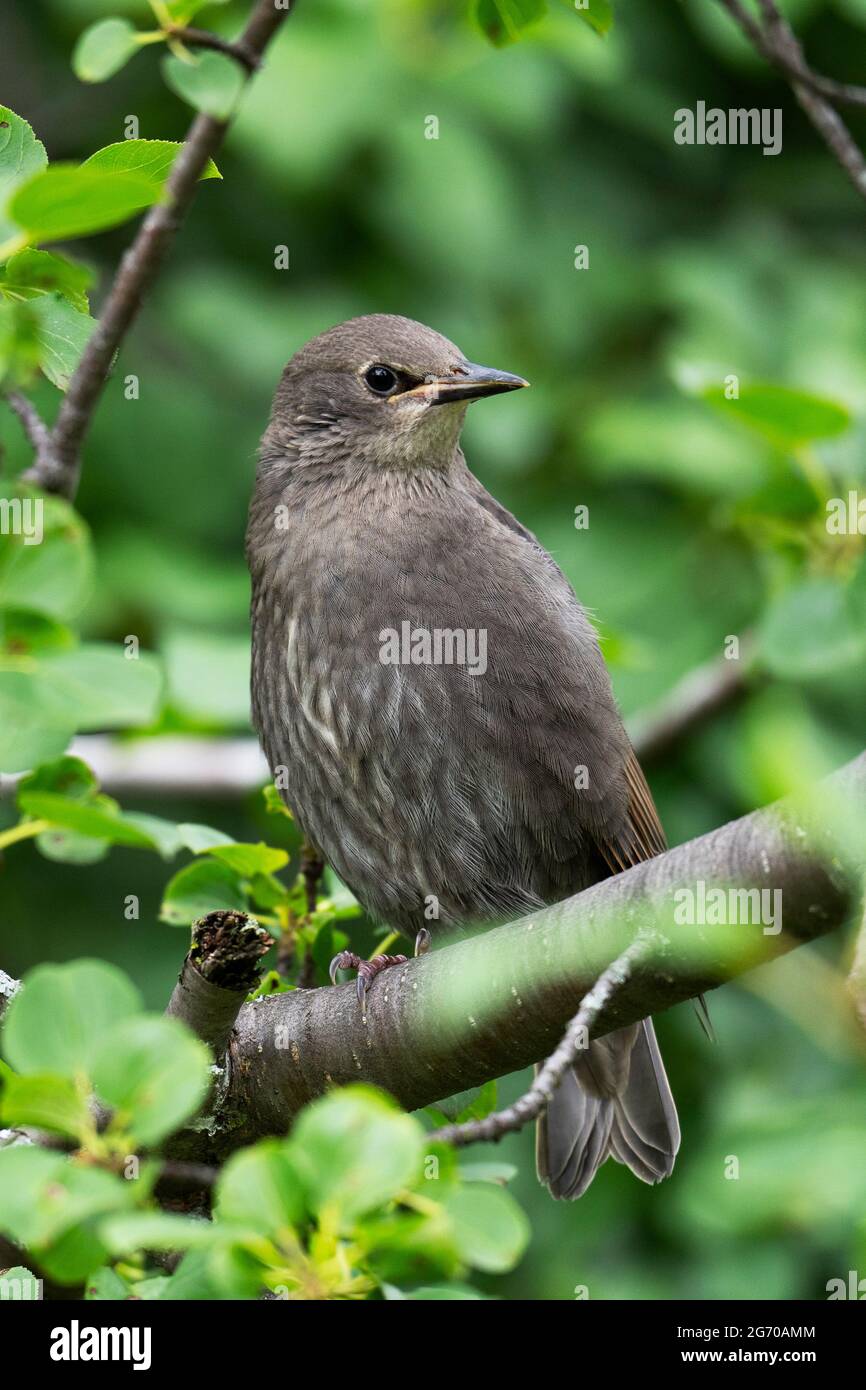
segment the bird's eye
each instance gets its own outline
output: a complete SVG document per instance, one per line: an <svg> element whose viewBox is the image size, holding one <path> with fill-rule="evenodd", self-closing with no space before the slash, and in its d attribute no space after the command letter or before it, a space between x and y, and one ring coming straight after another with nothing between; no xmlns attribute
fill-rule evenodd
<svg viewBox="0 0 866 1390"><path fill-rule="evenodd" d="M368 387L377 395L385 396L392 392L398 383L397 374L389 367L379 364L375 364L366 371L364 379Z"/></svg>

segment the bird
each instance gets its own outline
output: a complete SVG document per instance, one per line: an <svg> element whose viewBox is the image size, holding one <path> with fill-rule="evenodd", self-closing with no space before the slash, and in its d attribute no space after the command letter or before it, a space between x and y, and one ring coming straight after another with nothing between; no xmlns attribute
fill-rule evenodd
<svg viewBox="0 0 866 1390"><path fill-rule="evenodd" d="M296 821L372 918L424 946L433 934L510 920L571 895L666 849L658 813L617 707L595 629L559 567L532 533L486 490L466 464L459 440L469 403L527 387L523 377L472 363L454 343L425 325L395 314L370 314L333 326L299 348L283 370L259 452L245 543L251 582L251 699L254 724L274 777ZM649 1184L670 1176L681 1141L677 1112L650 1018L592 1040L563 1078L536 1127L537 1174L555 1198L573 1199L585 1192L602 1163L612 1157ZM377 970L395 958L383 957L363 968L357 984L362 998ZM337 964L361 963L347 952Z"/></svg>

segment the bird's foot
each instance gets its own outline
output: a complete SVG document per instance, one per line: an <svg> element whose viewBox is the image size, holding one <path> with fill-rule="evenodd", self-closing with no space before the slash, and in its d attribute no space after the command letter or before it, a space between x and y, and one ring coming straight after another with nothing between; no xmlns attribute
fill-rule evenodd
<svg viewBox="0 0 866 1390"><path fill-rule="evenodd" d="M384 970L396 965L407 964L406 955L379 955L368 960L348 950L344 950L334 957L330 963L329 972L332 984L336 983L337 972L342 969L353 969L357 971L356 989L358 1000L365 1009L366 994L374 978Z"/></svg>
<svg viewBox="0 0 866 1390"><path fill-rule="evenodd" d="M330 961L329 974L332 984L336 984L337 971L353 969L357 971L356 989L358 999L363 1009L365 1009L366 995L374 978L384 970L396 965L407 964L407 957L401 954L395 955L382 954L369 959L363 958L351 951L343 950ZM430 932L425 928L421 928L416 937L414 955L419 956L429 951L431 939Z"/></svg>

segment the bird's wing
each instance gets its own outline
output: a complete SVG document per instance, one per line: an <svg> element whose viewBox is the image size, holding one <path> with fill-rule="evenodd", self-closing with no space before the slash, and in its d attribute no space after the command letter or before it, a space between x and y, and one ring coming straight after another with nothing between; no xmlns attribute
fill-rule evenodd
<svg viewBox="0 0 866 1390"><path fill-rule="evenodd" d="M620 872L665 851L667 842L650 789L633 749L628 744L623 770L627 793L627 808L625 816L616 826L597 827L594 839L601 859L611 873ZM482 508L510 531L518 535L530 544L549 569L551 576L572 602L576 603L572 587L556 563L531 532L485 489L467 467L465 475L465 488Z"/></svg>
<svg viewBox="0 0 866 1390"><path fill-rule="evenodd" d="M624 772L628 793L628 811L617 838L598 837L597 844L599 852L612 873L617 873L664 852L668 846L652 795L634 751L630 750L625 765Z"/></svg>

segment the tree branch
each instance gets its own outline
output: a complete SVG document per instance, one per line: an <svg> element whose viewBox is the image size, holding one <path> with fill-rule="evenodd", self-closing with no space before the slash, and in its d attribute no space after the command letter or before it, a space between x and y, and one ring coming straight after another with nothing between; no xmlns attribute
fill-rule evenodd
<svg viewBox="0 0 866 1390"><path fill-rule="evenodd" d="M719 657L689 672L653 707L628 720L628 730L639 761L644 763L664 756L686 736L721 710L739 699L747 690L751 675L752 642L750 637L744 637L738 661Z"/></svg>
<svg viewBox="0 0 866 1390"><path fill-rule="evenodd" d="M22 424L25 434L32 445L37 456L47 448L50 437L49 428L42 419L34 404L19 391L11 391L6 394L5 399Z"/></svg>
<svg viewBox="0 0 866 1390"><path fill-rule="evenodd" d="M795 52L787 43L780 43L780 34L775 30L776 20L786 24L779 11L764 4L761 0L762 8L768 27L766 32L739 0L721 0L724 5L759 52L786 77L802 82L834 103L866 107L866 87L839 82L816 72L808 66L798 44Z"/></svg>
<svg viewBox="0 0 866 1390"><path fill-rule="evenodd" d="M773 0L759 0L764 23L760 24L738 0L719 0L755 48L790 81L798 102L861 197L866 198L866 160L832 103L866 105L866 89L836 83L815 73L809 66L797 37Z"/></svg>
<svg viewBox="0 0 866 1390"><path fill-rule="evenodd" d="M585 997L559 1045L538 1071L529 1089L513 1104L502 1111L493 1113L479 1120L445 1126L429 1135L431 1139L461 1147L476 1142L496 1142L508 1133L517 1132L536 1119L546 1110L564 1074L575 1061L579 1053L586 1049L590 1033L603 1008L609 1004L631 974L635 964L649 955L652 942L651 937L638 937L624 953L608 966Z"/></svg>
<svg viewBox="0 0 866 1390"><path fill-rule="evenodd" d="M229 41L210 31L184 25L172 25L167 31L172 37L179 40L188 47L206 49L216 51L230 57L237 62L250 74L258 70L261 62L260 56L246 47L243 40Z"/></svg>
<svg viewBox="0 0 866 1390"><path fill-rule="evenodd" d="M410 1111L553 1055L558 1068L563 1058L563 1035L581 1006L595 1038L694 997L845 924L862 911L866 855L866 752L817 787L809 801L787 801L752 813L526 918L451 944L384 973L373 983L362 1015L353 985L295 991L245 1002L266 936L242 913L211 913L203 924L219 925L225 973L205 978L201 940L185 965L169 1009L219 1053L234 1020L223 1079L207 1123L172 1139L168 1158L211 1163L263 1135L284 1133L301 1107L333 1086L364 1080L388 1090ZM677 925L673 910L676 892L701 885L781 892L785 929L768 934L761 923ZM238 949L246 967L235 974Z"/></svg>
<svg viewBox="0 0 866 1390"><path fill-rule="evenodd" d="M76 494L80 474L82 445L99 398L105 386L116 354L138 313L144 295L157 274L189 208L202 174L222 143L231 122L200 113L194 120L167 179L165 199L149 210L130 248L124 255L100 317L74 373L50 434L37 448L34 466L24 476L47 490L71 498ZM258 62L276 31L291 12L292 1L278 10L273 0L259 0L236 46Z"/></svg>
<svg viewBox="0 0 866 1390"><path fill-rule="evenodd" d="M259 962L274 942L254 919L243 913L222 910L212 912L194 924L192 945L168 1005L166 1012L187 1024L212 1050L217 1063L221 1063L240 1008L248 993L256 988L259 977Z"/></svg>
<svg viewBox="0 0 866 1390"><path fill-rule="evenodd" d="M819 787L808 805L785 803L758 811L517 922L464 939L385 972L373 984L362 1016L353 986L293 991L242 1005L229 1049L230 1079L205 1150L184 1156L211 1157L267 1133L283 1133L301 1107L333 1085L363 1080L384 1087L409 1111L528 1065L553 1052L580 1005L607 968L641 935L653 938L651 955L604 1001L591 1030L596 1037L720 985L740 973L844 924L859 904L866 861L866 837L858 833L853 853L843 853L845 833L866 814L866 753ZM784 931L769 934L760 921L733 926L675 924L673 894L701 883L782 892ZM194 1010L185 1019L198 1032Z"/></svg>

